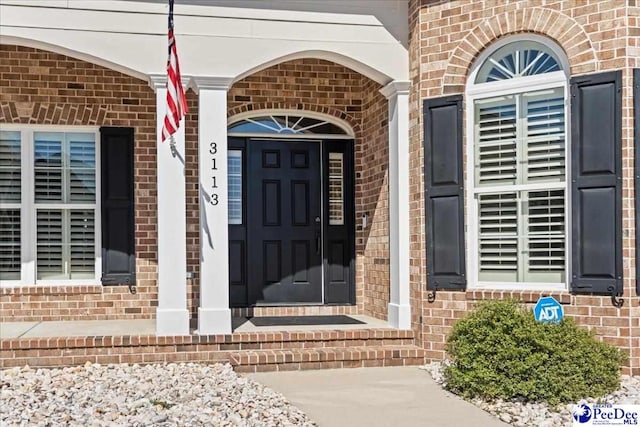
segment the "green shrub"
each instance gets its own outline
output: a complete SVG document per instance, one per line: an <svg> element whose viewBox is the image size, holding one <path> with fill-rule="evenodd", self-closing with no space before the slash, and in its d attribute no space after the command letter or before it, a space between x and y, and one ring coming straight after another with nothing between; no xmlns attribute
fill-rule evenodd
<svg viewBox="0 0 640 427"><path fill-rule="evenodd" d="M486 399L524 399L530 401L545 401L551 404L574 402L587 397L598 397L613 391L619 386L621 365L626 359L626 355L617 348L595 340L592 334L577 326L570 317L555 325L536 322L531 310L526 310L516 301L490 301L482 303L467 316L456 323L445 347L451 358L451 364L444 371L448 389L465 397L480 397Z"/></svg>

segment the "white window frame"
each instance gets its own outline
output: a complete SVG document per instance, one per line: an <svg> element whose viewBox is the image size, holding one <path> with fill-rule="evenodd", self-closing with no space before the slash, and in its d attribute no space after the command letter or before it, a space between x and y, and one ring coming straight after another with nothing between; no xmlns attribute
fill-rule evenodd
<svg viewBox="0 0 640 427"><path fill-rule="evenodd" d="M571 136L570 131L570 104L569 77L570 67L564 51L556 44L545 37L534 34L521 34L505 38L493 44L480 55L475 62L468 77L465 92L466 111L465 115L466 123L466 197L467 215L466 240L467 244L466 251L468 288L476 290L554 291L568 291L571 275L571 221L570 208L571 204L570 179L571 164L570 147ZM564 94L565 116L565 180L563 185L550 188L549 183L535 184L494 186L489 188L477 188L475 181L475 102L482 99L547 90L562 89ZM484 193L514 192L556 189L563 188L565 192L565 272L564 283L520 282L511 283L479 281L479 238L478 195ZM478 72L486 60L499 49L508 44L520 41L533 41L541 43L554 52L560 61L561 71L523 77L518 77L502 81L482 83L474 83Z"/></svg>
<svg viewBox="0 0 640 427"><path fill-rule="evenodd" d="M78 286L97 285L101 284L102 269L101 248L101 164L100 136L99 128L91 126L70 126L7 124L1 124L0 128L4 131L18 131L21 135L21 188L22 196L20 204L21 214L21 280L0 280L0 287L41 286ZM36 280L37 237L34 168L34 136L36 132L79 133L91 133L95 135L95 166L96 197L95 204L82 204L82 208L95 210L94 218L95 228L95 255L94 278L84 279L54 279ZM49 208L54 209L62 207L67 210L69 204L64 205L51 203ZM1 203L1 207L11 208L16 203Z"/></svg>

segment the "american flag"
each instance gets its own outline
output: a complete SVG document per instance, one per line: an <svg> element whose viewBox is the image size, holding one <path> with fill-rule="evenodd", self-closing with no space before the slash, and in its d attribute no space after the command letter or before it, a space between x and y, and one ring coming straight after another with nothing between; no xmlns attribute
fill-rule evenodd
<svg viewBox="0 0 640 427"><path fill-rule="evenodd" d="M169 0L168 33L168 50L167 73L167 109L162 132L162 140L163 142L177 131L180 121L188 111L184 90L182 85L178 58L174 33L173 12L174 0Z"/></svg>

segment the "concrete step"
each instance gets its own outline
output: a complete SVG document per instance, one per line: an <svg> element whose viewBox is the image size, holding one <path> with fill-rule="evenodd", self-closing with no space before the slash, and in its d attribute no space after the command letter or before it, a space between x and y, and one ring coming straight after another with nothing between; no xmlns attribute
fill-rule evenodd
<svg viewBox="0 0 640 427"><path fill-rule="evenodd" d="M421 365L425 363L425 350L414 345L396 345L394 346L360 346L345 348L328 347L322 348L312 348L269 350L248 350L228 353L229 361L237 372L254 372L344 368L394 366L404 366Z"/></svg>

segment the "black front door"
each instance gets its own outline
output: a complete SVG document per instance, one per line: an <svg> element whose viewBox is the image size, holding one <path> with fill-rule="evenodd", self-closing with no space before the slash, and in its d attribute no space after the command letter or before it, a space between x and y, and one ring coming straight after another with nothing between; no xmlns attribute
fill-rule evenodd
<svg viewBox="0 0 640 427"><path fill-rule="evenodd" d="M249 300L258 303L321 303L322 299L321 210L320 142L294 142L271 140L267 141L253 140L247 145L247 168L249 172L247 186L248 288Z"/></svg>

